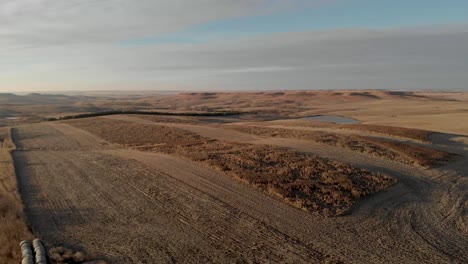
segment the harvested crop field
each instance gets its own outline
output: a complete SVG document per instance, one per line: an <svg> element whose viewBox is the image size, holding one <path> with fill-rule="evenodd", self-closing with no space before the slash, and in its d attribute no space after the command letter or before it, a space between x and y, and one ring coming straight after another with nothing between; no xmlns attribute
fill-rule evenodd
<svg viewBox="0 0 468 264"><path fill-rule="evenodd" d="M22 185L27 203L29 216L33 221L33 228L40 232L46 242L74 244L79 245L93 252L103 254L112 261L129 262L165 262L169 261L192 262L224 262L239 261L243 259L255 259L260 262L266 258L278 261L294 260L302 263L310 259L321 260L327 258L322 252L314 248L300 243L234 207L221 199L215 188L209 193L204 193L173 178L170 171L156 171L134 160L130 154L123 158L99 151L89 151L89 146L83 146L84 151L74 148L87 134L79 131L74 133L74 138L67 137L70 127L64 125L42 126L44 137L51 141L69 141L70 143L59 150L43 148L36 150L19 151L16 156L21 169L19 174L27 177ZM224 188L234 189L236 195L250 197L251 201L267 199L259 194L233 182L223 184ZM31 132L39 129L34 126L17 129L16 139L20 142L35 143L30 140ZM182 161L183 166L208 175L219 174L208 169L198 169L198 166ZM222 175L216 175L224 183L228 178ZM273 198L269 203L278 204ZM28 144L21 144L25 150ZM258 252L257 247L263 250Z"/></svg>
<svg viewBox="0 0 468 264"><path fill-rule="evenodd" d="M191 144L199 142L203 140L199 135L182 130L166 126L159 126L140 124L130 123L125 121L115 120L115 121L104 118L89 118L80 120L68 121L67 123L73 126L78 127L96 135L110 142L128 146L141 146L162 145L167 146Z"/></svg>
<svg viewBox="0 0 468 264"><path fill-rule="evenodd" d="M49 246L66 245L106 259L113 263L266 263L327 263L463 263L468 261L466 250L468 228L466 214L467 166L467 146L453 149L460 157L436 168L426 169L395 162L373 155L323 143L303 144L307 140L253 135L231 130L230 126L215 126L201 122L173 122L169 120L151 120L116 116L19 126L13 136L18 148L14 155L27 215L32 227ZM433 149L443 149L454 146L448 135L440 134ZM310 149L317 157L306 154ZM324 159L320 156L326 156L335 160ZM399 182L392 185L394 177ZM339 217L324 217L343 214Z"/></svg>
<svg viewBox="0 0 468 264"><path fill-rule="evenodd" d="M341 215L347 213L358 199L382 190L395 183L395 179L388 176L354 168L352 166L276 147L234 143L208 139L182 129L157 125L138 124L125 121L100 118L75 121L70 124L96 134L110 142L131 146L140 150L153 151L170 154L175 154L196 161L205 163L219 170L223 171L264 191L280 198L297 207L313 212L319 212L325 215L332 216Z"/></svg>

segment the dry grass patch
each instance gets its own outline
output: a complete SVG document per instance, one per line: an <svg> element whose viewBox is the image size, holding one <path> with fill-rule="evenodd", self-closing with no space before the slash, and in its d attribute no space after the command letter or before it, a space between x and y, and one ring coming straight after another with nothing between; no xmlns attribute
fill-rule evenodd
<svg viewBox="0 0 468 264"><path fill-rule="evenodd" d="M361 124L338 124L326 122L312 120L290 119L292 120L281 120L265 122L258 122L250 123L250 125L261 126L279 125L290 126L304 127L317 128L328 128L345 129L361 131L381 134L391 136L412 139L424 142L428 142L430 141L429 137L436 132L427 130L408 128L388 126L381 125Z"/></svg>
<svg viewBox="0 0 468 264"><path fill-rule="evenodd" d="M339 125L339 129L340 128L363 131L382 134L399 137L405 138L412 139L425 142L429 142L429 137L436 132L426 130L414 129L398 127L386 126L378 125L356 124L349 124L347 125Z"/></svg>
<svg viewBox="0 0 468 264"><path fill-rule="evenodd" d="M336 124L332 123L319 121L315 120L297 119L287 119L283 120L277 120L264 122L260 122L250 123L257 126L268 126L275 125L294 126L300 127L321 128L332 128L336 127Z"/></svg>
<svg viewBox="0 0 468 264"><path fill-rule="evenodd" d="M260 126L264 127L273 125L294 126L299 127L322 128L326 128L345 129L354 130L373 133L416 140L424 142L429 142L431 134L438 133L433 131L409 128L397 127L380 125L360 124L338 124L313 120L289 119L291 120L279 120L264 122L252 122L247 124L249 125Z"/></svg>
<svg viewBox="0 0 468 264"><path fill-rule="evenodd" d="M23 211L23 204L17 188L16 178L13 159L12 160L11 152L14 148L14 146L11 139L9 130L3 128L0 132L0 156L0 243L0 263L11 264L21 263L21 254L19 244L22 240L28 239L32 239L33 237L25 222Z"/></svg>
<svg viewBox="0 0 468 264"><path fill-rule="evenodd" d="M273 146L231 143L213 140L189 146L178 145L170 148L160 146L153 147L148 149L171 154L175 153L193 160L206 163L215 168L225 172L266 192L278 197L295 206L311 212L318 212L327 216L337 216L346 214L357 200L386 188L394 183L395 179L382 174L375 174L363 169L358 169L346 164L300 153Z"/></svg>
<svg viewBox="0 0 468 264"><path fill-rule="evenodd" d="M107 262L103 260L96 260L97 258L87 254L83 251L75 250L62 246L58 246L56 247L52 247L48 252L49 259L54 263L59 264L67 263L70 264L90 263L97 264L106 264Z"/></svg>
<svg viewBox="0 0 468 264"><path fill-rule="evenodd" d="M406 164L422 166L427 167L444 164L452 158L453 154L448 153L420 146L387 140L383 140L361 136L354 136L318 131L309 131L288 129L250 126L227 126L230 128L246 133L263 136L286 138L293 138L309 140L328 145L340 147L367 154L395 161Z"/></svg>
<svg viewBox="0 0 468 264"><path fill-rule="evenodd" d="M365 140L388 148L396 152L405 157L409 160L413 161L415 165L417 165L428 168L431 167L445 164L454 158L455 154L453 154L433 149L405 143L394 141L379 139L365 137L361 137Z"/></svg>
<svg viewBox="0 0 468 264"><path fill-rule="evenodd" d="M199 121L199 117L193 117L173 116L153 115L133 115L134 117L138 117L138 118L154 122L169 123L176 123L193 124L197 124L202 123Z"/></svg>
<svg viewBox="0 0 468 264"><path fill-rule="evenodd" d="M131 122L100 119L85 119L68 123L96 134L111 142L126 145L141 150L175 154L197 161L202 162L278 197L297 207L313 212L318 212L328 216L334 216L346 214L358 199L386 188L395 182L393 178L353 167L349 165L272 146L263 146L225 142L203 138L199 135L176 128L170 128L159 125L139 125Z"/></svg>

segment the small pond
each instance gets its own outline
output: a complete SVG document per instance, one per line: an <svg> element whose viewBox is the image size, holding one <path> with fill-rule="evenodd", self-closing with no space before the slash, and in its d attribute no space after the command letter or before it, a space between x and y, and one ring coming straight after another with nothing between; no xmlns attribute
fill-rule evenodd
<svg viewBox="0 0 468 264"><path fill-rule="evenodd" d="M310 120L314 120L318 121L334 123L339 124L358 124L360 123L358 120L350 118L341 117L337 116L323 115L316 115L318 116L313 116L303 117L302 119Z"/></svg>

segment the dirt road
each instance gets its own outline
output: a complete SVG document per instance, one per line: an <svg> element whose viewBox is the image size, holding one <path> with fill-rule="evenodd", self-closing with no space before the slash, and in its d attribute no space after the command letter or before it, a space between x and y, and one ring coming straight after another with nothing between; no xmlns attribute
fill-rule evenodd
<svg viewBox="0 0 468 264"><path fill-rule="evenodd" d="M351 263L460 263L468 261L467 177L468 154L462 147L459 160L442 168L425 171L370 157L343 152L339 149L322 148L297 141L274 142L268 138L263 141L321 155L332 155L338 159L371 169L390 173L400 179L400 183L386 191L364 200L351 216L329 219L296 209L207 167L178 157L159 154L138 152L119 148L78 129L59 123L44 123L19 127L14 130L14 139L19 149L15 154L19 182L27 213L33 227L47 243L79 244L91 253L99 253L117 263L204 263L208 262L223 263L319 263L331 258ZM441 138L439 144L450 144ZM239 134L237 140L244 139Z"/></svg>

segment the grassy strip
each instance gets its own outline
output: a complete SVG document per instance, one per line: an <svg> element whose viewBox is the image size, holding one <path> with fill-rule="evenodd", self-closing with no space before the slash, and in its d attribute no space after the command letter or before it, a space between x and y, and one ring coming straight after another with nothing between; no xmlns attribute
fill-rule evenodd
<svg viewBox="0 0 468 264"><path fill-rule="evenodd" d="M110 142L116 143L142 150L159 152L179 155L195 161L202 162L256 187L265 192L280 198L292 205L311 212L318 212L327 216L336 216L346 214L357 200L386 188L395 182L394 178L384 175L374 173L345 164L314 156L304 154L273 146L232 143L209 139L181 129L156 125L147 125L117 120L96 118L92 119L70 121L69 124L88 131L101 137Z"/></svg>
<svg viewBox="0 0 468 264"><path fill-rule="evenodd" d="M455 157L457 155L449 153L425 147L394 141L364 137L360 137L364 140L381 146L386 147L400 154L401 156L406 157L405 159L413 161L414 164L427 168L445 164Z"/></svg>
<svg viewBox="0 0 468 264"><path fill-rule="evenodd" d="M382 140L368 137L344 135L320 131L310 131L276 128L253 126L235 126L225 126L235 130L256 135L263 136L286 138L294 138L308 140L323 144L345 148L358 152L364 153L410 165L417 165L423 167L429 167L443 164L450 160L455 155L425 147L387 140Z"/></svg>
<svg viewBox="0 0 468 264"><path fill-rule="evenodd" d="M47 121L55 121L62 120L79 119L84 118L104 116L124 114L131 115L154 115L177 116L203 116L207 117L218 116L229 116L243 114L242 112L230 112L226 111L220 112L183 112L179 113L175 112L167 112L147 111L118 110L114 111L107 111L103 112L89 113L74 115L67 116L56 118L48 118Z"/></svg>
<svg viewBox="0 0 468 264"><path fill-rule="evenodd" d="M398 127L387 126L379 125L355 124L351 124L347 125L339 125L340 128L355 130L370 132L405 138L412 139L425 142L429 142L429 136L437 132L423 130Z"/></svg>
<svg viewBox="0 0 468 264"><path fill-rule="evenodd" d="M32 239L33 237L25 222L23 211L24 206L17 188L16 178L14 164L11 153L14 151L15 147L11 138L11 131L8 129L2 129L0 132L0 137L2 144L0 144L0 235L0 263L11 264L21 263L21 254L19 245L20 241L27 239Z"/></svg>
<svg viewBox="0 0 468 264"><path fill-rule="evenodd" d="M433 134L438 133L433 131L409 128L397 127L380 125L362 124L338 124L332 123L313 120L290 119L288 120L280 120L265 122L252 122L248 125L259 126L268 126L273 125L294 126L300 127L321 128L327 128L344 129L368 132L391 136L404 138L411 139L424 142L430 142L430 136Z"/></svg>

